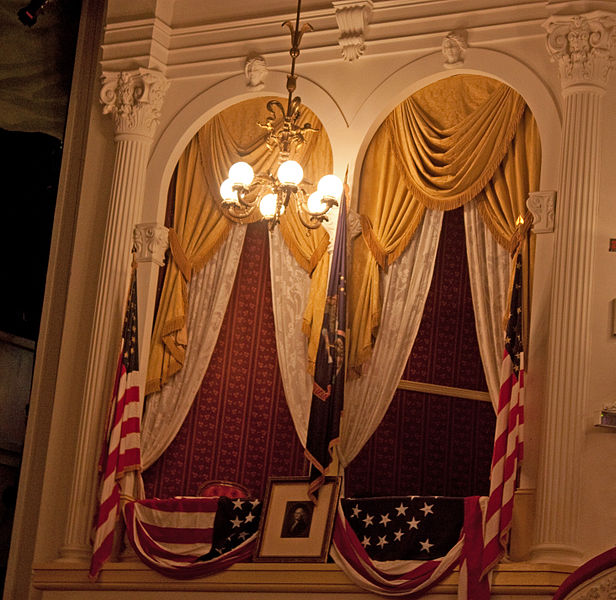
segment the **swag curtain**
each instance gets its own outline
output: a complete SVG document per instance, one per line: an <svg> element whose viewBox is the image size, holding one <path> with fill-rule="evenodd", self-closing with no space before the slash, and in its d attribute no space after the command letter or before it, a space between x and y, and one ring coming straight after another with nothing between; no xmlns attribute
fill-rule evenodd
<svg viewBox="0 0 616 600"><path fill-rule="evenodd" d="M228 236L232 222L223 215L219 207L219 185L226 177L228 167L238 160L244 160L252 164L256 171L274 171L279 153L268 151L263 142L264 135L255 123L264 119L263 110L266 98L257 98L233 106L212 118L191 141L178 162L178 174L173 227L170 231L170 256L153 333L146 386L146 395L159 390L175 374L182 369L185 362L187 338L186 315L188 302L187 287L194 273L200 271ZM328 235L322 228L308 231L300 224L294 207L290 206L281 220L280 229L290 251L301 267L313 275L309 301L304 318L304 330L310 334L310 346L315 354L319 330L311 324L318 323L324 307L324 295L319 291L326 278L327 262L326 252ZM331 172L332 158L328 138L315 115L306 109L302 122L308 122L321 130L312 136L311 143L301 146L292 157L305 166L305 179L315 183L317 173Z"/></svg>
<svg viewBox="0 0 616 600"><path fill-rule="evenodd" d="M355 264L352 283L353 291L349 366L359 374L371 355L382 312L379 269L385 270L398 259L411 239L426 209L451 210L476 198L481 216L500 244L509 249L518 243L516 216L526 214L525 203L528 192L538 188L540 158L539 137L532 114L520 96L505 84L481 76L461 75L442 80L418 92L395 108L376 133L367 152L362 171L359 204L362 220L363 242L357 241L354 248ZM526 289L530 280L530 258L526 255Z"/></svg>

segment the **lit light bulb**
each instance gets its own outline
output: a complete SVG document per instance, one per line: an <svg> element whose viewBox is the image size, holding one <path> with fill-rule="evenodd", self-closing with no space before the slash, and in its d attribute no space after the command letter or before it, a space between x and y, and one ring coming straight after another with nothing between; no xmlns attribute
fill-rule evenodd
<svg viewBox="0 0 616 600"><path fill-rule="evenodd" d="M320 180L317 186L317 190L324 196L329 198L333 198L337 201L339 201L342 195L343 187L342 181L335 175L325 175Z"/></svg>
<svg viewBox="0 0 616 600"><path fill-rule="evenodd" d="M309 195L307 202L307 207L308 211L312 214L318 214L322 213L327 209L327 205L322 202L323 194L318 190Z"/></svg>
<svg viewBox="0 0 616 600"><path fill-rule="evenodd" d="M260 201L259 205L259 209L264 218L269 219L273 218L276 212L277 196L271 193L264 196Z"/></svg>
<svg viewBox="0 0 616 600"><path fill-rule="evenodd" d="M229 170L229 178L234 185L241 185L244 187L248 187L252 183L254 176L254 172L252 168L248 163L239 161L233 164Z"/></svg>
<svg viewBox="0 0 616 600"><path fill-rule="evenodd" d="M223 181L220 187L220 194L223 200L230 203L239 204L239 200L238 198L237 191L233 190L233 183L230 178Z"/></svg>
<svg viewBox="0 0 616 600"><path fill-rule="evenodd" d="M281 184L286 185L292 185L296 186L303 180L303 170L300 164L295 161L287 160L280 165L277 172L277 177Z"/></svg>

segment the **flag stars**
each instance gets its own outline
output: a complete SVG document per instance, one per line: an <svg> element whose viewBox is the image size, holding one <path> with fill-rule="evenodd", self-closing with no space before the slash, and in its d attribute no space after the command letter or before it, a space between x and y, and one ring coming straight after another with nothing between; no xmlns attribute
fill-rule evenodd
<svg viewBox="0 0 616 600"><path fill-rule="evenodd" d="M428 504L424 502L424 506L420 509L418 509L424 513L424 517L428 515L429 514L433 514L433 509L432 511L433 505L428 505Z"/></svg>
<svg viewBox="0 0 616 600"><path fill-rule="evenodd" d="M255 517L252 513L248 513L245 518L244 522L247 523L252 522L255 518Z"/></svg>
<svg viewBox="0 0 616 600"><path fill-rule="evenodd" d="M429 542L429 538L422 542L420 542L421 547L421 551L425 551L428 553L430 552L430 548L434 546L434 544L432 544Z"/></svg>
<svg viewBox="0 0 616 600"><path fill-rule="evenodd" d="M414 529L418 529L418 526L420 522L420 520L416 520L414 516L413 516L411 520L412 521L407 521L407 523L409 526L409 530Z"/></svg>
<svg viewBox="0 0 616 600"><path fill-rule="evenodd" d="M373 521L374 517L368 514L367 514L366 518L362 520L364 521L365 527L367 527L371 525L373 525Z"/></svg>
<svg viewBox="0 0 616 600"><path fill-rule="evenodd" d="M232 502L234 509L241 510L243 505L243 502L240 498L236 499Z"/></svg>
<svg viewBox="0 0 616 600"><path fill-rule="evenodd" d="M238 517L236 516L237 517L233 520L231 520L232 525L233 523L233 528L239 528L241 525L243 521Z"/></svg>
<svg viewBox="0 0 616 600"><path fill-rule="evenodd" d="M381 515L381 517L380 524L386 526L391 520L389 517L389 513L385 513L387 514Z"/></svg>
<svg viewBox="0 0 616 600"><path fill-rule="evenodd" d="M404 534L405 533L400 530L394 533L394 535L395 541L400 541Z"/></svg>
<svg viewBox="0 0 616 600"><path fill-rule="evenodd" d="M406 511L408 508L408 506L407 506L402 503L401 502L400 506L396 507L397 515L395 516L406 516Z"/></svg>
<svg viewBox="0 0 616 600"><path fill-rule="evenodd" d="M370 542L370 537L366 536L364 536L363 541L362 539L361 543L363 546L365 548L371 545Z"/></svg>
<svg viewBox="0 0 616 600"><path fill-rule="evenodd" d="M260 500L258 499L254 499L250 501L250 503L252 506L254 508L260 504Z"/></svg>
<svg viewBox="0 0 616 600"><path fill-rule="evenodd" d="M362 512L362 508L361 510L357 504L353 507L352 511L353 511L352 517L356 517L358 518L360 513Z"/></svg>
<svg viewBox="0 0 616 600"><path fill-rule="evenodd" d="M377 543L377 547L378 546L382 549L388 542L386 538L388 536L378 536L379 540Z"/></svg>

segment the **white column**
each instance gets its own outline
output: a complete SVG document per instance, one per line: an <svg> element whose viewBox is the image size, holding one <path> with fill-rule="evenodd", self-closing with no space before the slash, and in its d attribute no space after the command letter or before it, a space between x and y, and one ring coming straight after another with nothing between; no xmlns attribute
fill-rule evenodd
<svg viewBox="0 0 616 600"><path fill-rule="evenodd" d="M552 16L546 23L548 51L559 66L564 104L564 113L556 219L553 281L552 285L546 407L544 414L542 448L539 469L536 528L532 558L543 562L578 563L580 559L578 528L581 490L581 457L584 434L583 413L588 399L589 335L594 241L599 194L599 158L600 102L607 86L608 74L614 59L615 49L616 19L609 13L597 11L583 15Z"/></svg>
<svg viewBox="0 0 616 600"><path fill-rule="evenodd" d="M96 467L100 448L102 423L111 391L113 374L120 342L122 314L126 298L130 268L130 254L135 223L141 212L144 193L147 162L154 133L159 121L163 98L169 83L158 71L141 68L135 71L114 73L103 73L101 99L104 114L112 114L114 125L116 150L114 168L97 291L94 319L90 344L75 463L73 470L68 522L61 557L67 559L88 559L91 553L90 536L97 489Z"/></svg>

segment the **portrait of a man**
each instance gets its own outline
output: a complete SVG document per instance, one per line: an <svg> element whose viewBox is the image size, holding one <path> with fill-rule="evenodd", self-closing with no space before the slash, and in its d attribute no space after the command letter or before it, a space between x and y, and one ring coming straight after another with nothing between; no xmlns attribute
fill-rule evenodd
<svg viewBox="0 0 616 600"><path fill-rule="evenodd" d="M293 501L289 501L286 505L285 513L281 535L282 538L296 537L298 538L309 537L310 529L312 518L312 511L313 507L311 503Z"/></svg>

